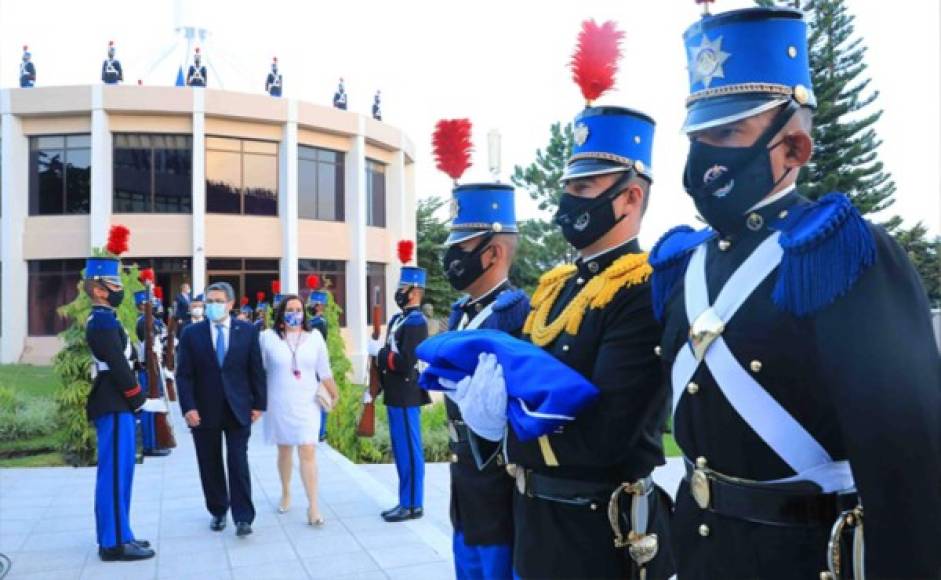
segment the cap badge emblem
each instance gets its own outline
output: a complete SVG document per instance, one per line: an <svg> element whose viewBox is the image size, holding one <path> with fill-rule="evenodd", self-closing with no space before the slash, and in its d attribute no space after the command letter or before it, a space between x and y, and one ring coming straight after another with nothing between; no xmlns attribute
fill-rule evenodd
<svg viewBox="0 0 941 580"><path fill-rule="evenodd" d="M587 141L589 134L589 130L587 126L583 123L577 123L574 129L574 140L577 146L582 146Z"/></svg>
<svg viewBox="0 0 941 580"><path fill-rule="evenodd" d="M724 78L723 64L732 54L721 51L722 35L711 42L704 33L699 46L690 48L690 68L692 75L692 84L702 82L704 87L708 88L714 78Z"/></svg>

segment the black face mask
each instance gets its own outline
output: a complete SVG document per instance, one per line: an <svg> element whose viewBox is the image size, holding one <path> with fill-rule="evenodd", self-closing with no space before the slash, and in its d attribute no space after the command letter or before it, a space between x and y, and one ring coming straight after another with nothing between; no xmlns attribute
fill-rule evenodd
<svg viewBox="0 0 941 580"><path fill-rule="evenodd" d="M481 255L490 245L493 235L488 234L482 237L473 250L465 251L460 248L459 244L455 244L449 247L444 256L443 263L446 277L453 288L458 291L462 291L475 281L493 264L483 267L481 260Z"/></svg>
<svg viewBox="0 0 941 580"><path fill-rule="evenodd" d="M409 294L412 288L408 287L409 288L401 288L395 291L394 299L396 304L400 309L404 309L407 305L409 301Z"/></svg>
<svg viewBox="0 0 941 580"><path fill-rule="evenodd" d="M599 239L627 216L615 217L613 205L613 201L621 192L633 173L629 171L623 174L615 183L595 198L584 198L565 193L561 197L558 210L554 217L554 222L561 227L563 235L570 245L577 249L581 249L593 243Z"/></svg>
<svg viewBox="0 0 941 580"><path fill-rule="evenodd" d="M792 102L774 117L770 125L752 145L747 147L718 147L695 140L691 142L684 174L684 188L693 199L698 211L708 224L722 234L734 234L745 226L744 214L775 188L789 174L790 168L776 181L773 176L770 154L782 141L768 147L771 140L784 126L799 108Z"/></svg>
<svg viewBox="0 0 941 580"><path fill-rule="evenodd" d="M109 293L107 299L109 305L113 308L118 308L122 304L124 297L124 289L114 291L106 287Z"/></svg>

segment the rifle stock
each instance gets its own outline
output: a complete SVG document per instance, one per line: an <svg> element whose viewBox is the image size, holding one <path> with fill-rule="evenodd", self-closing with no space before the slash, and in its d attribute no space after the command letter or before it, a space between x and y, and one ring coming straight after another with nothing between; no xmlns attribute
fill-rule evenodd
<svg viewBox="0 0 941 580"><path fill-rule="evenodd" d="M368 391L372 402L364 404L362 415L359 422L357 430L357 435L364 437L372 437L375 432L375 401L381 390L379 371L376 357L369 357L369 380ZM382 314L382 310L381 305L377 302L372 309L372 323L373 327L372 340L378 340L381 332Z"/></svg>
<svg viewBox="0 0 941 580"><path fill-rule="evenodd" d="M165 364L166 369L170 371L175 371L175 341L177 326L177 320L174 316L170 316L168 326L168 336L166 349ZM166 391L169 401L175 402L177 398L176 392L174 384L174 379L168 377L166 380Z"/></svg>

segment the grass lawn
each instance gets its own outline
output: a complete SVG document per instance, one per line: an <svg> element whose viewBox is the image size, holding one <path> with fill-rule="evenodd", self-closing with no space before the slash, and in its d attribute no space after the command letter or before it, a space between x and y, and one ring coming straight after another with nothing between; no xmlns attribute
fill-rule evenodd
<svg viewBox="0 0 941 580"><path fill-rule="evenodd" d="M664 452L666 457L678 457L682 455L682 453L675 441L673 437L672 433L665 433L663 436L663 444Z"/></svg>
<svg viewBox="0 0 941 580"><path fill-rule="evenodd" d="M0 441L0 468L11 467L41 467L66 465L63 458L57 450L57 433L27 439L12 441ZM9 387L29 397L52 397L58 388L59 384L51 366L38 366L19 364L0 365L0 385Z"/></svg>

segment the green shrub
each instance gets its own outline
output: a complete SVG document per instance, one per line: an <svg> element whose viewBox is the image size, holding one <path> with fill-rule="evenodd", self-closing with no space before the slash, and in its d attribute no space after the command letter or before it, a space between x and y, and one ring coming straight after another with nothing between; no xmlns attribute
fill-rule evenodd
<svg viewBox="0 0 941 580"><path fill-rule="evenodd" d="M450 455L449 440L445 405L442 401L422 408L421 420L422 440L425 460L429 462L436 462L447 461ZM392 451L386 407L380 401L376 406L377 419L376 436L371 440L379 459L372 460L363 457L362 462L394 462Z"/></svg>
<svg viewBox="0 0 941 580"><path fill-rule="evenodd" d="M25 398L13 396L15 401L11 407L0 409L0 441L5 442L32 438L51 434L56 428L56 404L52 399L44 397Z"/></svg>
<svg viewBox="0 0 941 580"><path fill-rule="evenodd" d="M0 412L11 411L17 410L18 398L15 390L8 386L0 385Z"/></svg>

